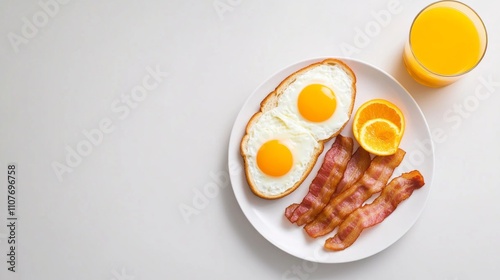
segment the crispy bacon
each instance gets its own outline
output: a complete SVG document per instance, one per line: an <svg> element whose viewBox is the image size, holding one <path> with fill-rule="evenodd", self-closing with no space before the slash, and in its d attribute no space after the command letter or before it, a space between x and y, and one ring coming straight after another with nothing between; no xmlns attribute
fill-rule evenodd
<svg viewBox="0 0 500 280"><path fill-rule="evenodd" d="M366 170L370 164L371 160L370 154L365 150L360 146L352 156L348 163L343 176L341 180L338 184L330 200L339 193L353 185L363 174ZM299 205L298 203L294 203L285 209L285 216L290 219L290 218Z"/></svg>
<svg viewBox="0 0 500 280"><path fill-rule="evenodd" d="M337 251L342 250L352 245L364 229L375 225L381 222L395 210L400 203L411 196L414 190L421 188L425 184L422 176L419 171L415 170L404 174L394 179L385 187L380 195L371 204L367 204L357 209L348 216L340 225L337 234L333 237L326 240L324 247L327 249Z"/></svg>
<svg viewBox="0 0 500 280"><path fill-rule="evenodd" d="M305 226L306 232L312 237L322 236L331 232L352 212L363 204L369 197L378 192L386 185L394 170L401 162L405 154L403 150L399 149L395 154L388 156L376 156L372 161L368 169L358 181L351 187L345 190L337 196L333 198L317 217L314 221Z"/></svg>
<svg viewBox="0 0 500 280"><path fill-rule="evenodd" d="M337 186L334 194L335 196L340 193L344 190L350 187L357 181L358 181L370 165L371 159L370 154L360 146L352 156L348 163L345 171L341 181L339 182ZM334 197L332 194L332 198Z"/></svg>
<svg viewBox="0 0 500 280"><path fill-rule="evenodd" d="M353 139L339 135L336 138L334 143L329 151L325 155L324 161L316 176L313 180L309 188L309 191L302 201L298 206L294 204L290 205L285 211L285 215L292 223L296 222L299 225L303 225L313 220L328 202L336 187L343 175L348 162L351 157L353 145ZM293 213L288 218L287 213L290 213L294 209Z"/></svg>

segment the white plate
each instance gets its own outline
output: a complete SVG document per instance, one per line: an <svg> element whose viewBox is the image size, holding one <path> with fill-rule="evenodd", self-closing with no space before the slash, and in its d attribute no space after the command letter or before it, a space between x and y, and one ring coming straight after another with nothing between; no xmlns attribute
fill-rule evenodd
<svg viewBox="0 0 500 280"><path fill-rule="evenodd" d="M310 64L325 59L319 58L300 62L285 68L272 76L255 90L251 96L246 101L236 119L230 138L228 159L230 178L235 195L240 206L247 218L260 234L277 247L290 254L308 261L324 263L338 263L354 261L371 256L387 248L404 235L416 221L424 208L431 186L434 164L434 150L428 126L422 112L415 101L405 89L391 76L378 68L360 61L344 58L339 58L351 67L357 78L357 94L353 114L361 104L370 99L379 98L387 99L402 109L406 119L406 130L400 148L404 149L407 153L401 165L395 170L393 177L399 176L403 172L418 169L424 177L426 183L424 187L415 191L409 199L401 203L395 211L380 224L363 231L357 241L350 247L342 251L336 252L327 251L323 249L324 241L334 233L315 239L309 237L302 228L290 223L284 216L284 211L287 206L295 202L301 202L318 170L323 160L324 154L331 146L332 140L325 145L324 151L313 170L299 188L289 195L283 198L275 200L265 200L254 195L247 184L244 176L242 159L239 152L239 147L247 122L254 113L258 111L261 100L269 93L285 78L292 73ZM341 134L352 137L352 118Z"/></svg>

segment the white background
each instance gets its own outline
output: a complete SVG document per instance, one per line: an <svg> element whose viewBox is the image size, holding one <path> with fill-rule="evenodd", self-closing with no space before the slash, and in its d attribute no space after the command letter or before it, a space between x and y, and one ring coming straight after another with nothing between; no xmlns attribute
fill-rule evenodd
<svg viewBox="0 0 500 280"><path fill-rule="evenodd" d="M408 76L401 61L402 50L413 17L431 1L389 0L365 1L266 1L262 0L138 1L63 1L50 7L51 16L39 4L53 1L1 1L0 10L0 175L0 275L0 279L99 279L106 280L185 279L435 279L445 280L495 279L499 271L500 227L496 218L500 214L498 181L500 76L498 69L500 51L498 5L486 0L467 2L481 15L488 29L489 43L486 55L477 68L455 84L441 89L430 89L419 85ZM440 131L442 137L435 143L435 175L427 204L418 221L404 237L383 252L363 260L344 264L313 264L291 256L272 245L255 230L243 214L228 183L218 179L226 177L229 134L236 116L244 102L256 87L275 72L298 61L319 56L347 56L368 62L390 73L412 94L426 116L431 132ZM18 164L16 274L7 270L7 163ZM66 164L69 151L89 144L84 132L96 131L103 122L109 124L102 137L86 151L86 155L58 176L53 166ZM124 100L155 70L161 72L155 87L128 105ZM216 183L220 191L201 206L194 202L206 185ZM377 23L376 16L381 10L392 11L389 21ZM373 25L367 40L360 42L358 36ZM183 215L179 209L194 208L192 215Z"/></svg>

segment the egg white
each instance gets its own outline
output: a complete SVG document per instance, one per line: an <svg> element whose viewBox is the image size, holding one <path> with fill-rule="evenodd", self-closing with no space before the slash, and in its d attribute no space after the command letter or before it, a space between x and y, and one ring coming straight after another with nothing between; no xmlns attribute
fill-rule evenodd
<svg viewBox="0 0 500 280"><path fill-rule="evenodd" d="M354 92L352 88L352 79L341 67L334 65L322 64L311 69L298 76L295 81L290 84L283 92L278 101L278 105L274 110L280 111L280 114L285 115L297 122L298 125L303 127L309 131L318 140L322 140L330 138L332 134L340 130L350 118L350 109L352 105ZM322 122L312 122L304 118L298 110L297 102L300 92L308 85L317 83L324 85L332 89L335 95L337 104L334 114L328 119Z"/></svg>
<svg viewBox="0 0 500 280"><path fill-rule="evenodd" d="M279 195L294 186L294 184L302 178L304 173L312 160L315 160L314 151L320 145L310 132L276 110L272 110L263 114L252 127L249 136L245 151L248 171L254 186L263 194L269 196ZM284 175L279 177L270 176L262 172L257 164L256 157L257 153L262 145L268 141L278 139L289 148L293 156L293 165L290 171Z"/></svg>

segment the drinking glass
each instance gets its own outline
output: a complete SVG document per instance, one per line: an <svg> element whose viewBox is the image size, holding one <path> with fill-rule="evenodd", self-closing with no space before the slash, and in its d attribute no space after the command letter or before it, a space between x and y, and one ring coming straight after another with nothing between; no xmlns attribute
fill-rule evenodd
<svg viewBox="0 0 500 280"><path fill-rule="evenodd" d="M485 26L478 14L472 8L458 1L440 1L431 4L426 7L417 15L412 24L404 50L403 58L407 71L417 82L430 87L440 87L448 85L456 81L477 66L485 54L488 40Z"/></svg>

